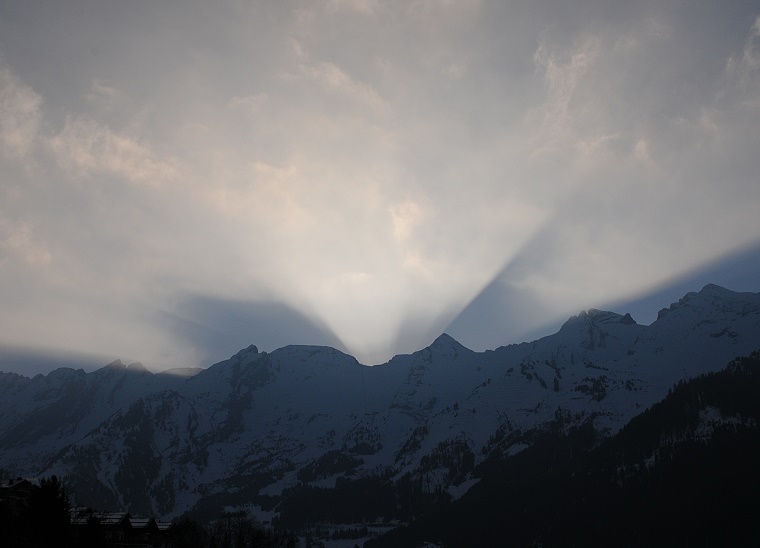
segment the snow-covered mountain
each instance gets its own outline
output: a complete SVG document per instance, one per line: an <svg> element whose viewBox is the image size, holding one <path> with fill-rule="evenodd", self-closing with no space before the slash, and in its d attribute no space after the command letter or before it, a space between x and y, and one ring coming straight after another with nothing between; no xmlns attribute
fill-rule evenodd
<svg viewBox="0 0 760 548"><path fill-rule="evenodd" d="M391 487L410 486L422 495L457 498L478 480L474 471L478 463L491 456L513 454L531 444L531 432L546 427L567 429L590 421L599 434L614 434L632 417L658 400L679 380L720 368L733 358L760 348L760 293L737 293L710 284L664 309L650 326L637 325L630 316L591 309L569 319L556 334L531 342L478 353L443 334L428 347L410 355L401 355L380 366L367 367L331 347L289 346L264 354L253 345L191 377L151 373L138 364L113 363L92 373L63 368L31 379L11 373L0 373L0 467L18 475L63 475L80 503L170 518L189 511L202 512L244 506L268 520L283 510L278 502L310 487L331 489L362 478L374 478Z"/></svg>

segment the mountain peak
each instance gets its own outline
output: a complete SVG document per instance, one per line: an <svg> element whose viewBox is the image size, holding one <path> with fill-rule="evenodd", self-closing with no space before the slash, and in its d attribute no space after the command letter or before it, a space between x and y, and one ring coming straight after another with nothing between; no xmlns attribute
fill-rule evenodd
<svg viewBox="0 0 760 548"><path fill-rule="evenodd" d="M616 323L621 323L626 325L637 324L630 314L621 315L617 313L609 311L604 311L592 308L587 311L587 316L597 323L603 323L607 324Z"/></svg>
<svg viewBox="0 0 760 548"><path fill-rule="evenodd" d="M443 333L434 340L430 347L447 347L456 346L458 347L462 345L452 337L446 333Z"/></svg>
<svg viewBox="0 0 760 548"><path fill-rule="evenodd" d="M716 293L733 294L734 292L715 284L710 283L705 285L699 293Z"/></svg>
<svg viewBox="0 0 760 548"><path fill-rule="evenodd" d="M257 346L250 344L249 346L237 352L237 353L231 357L241 359L251 356L256 356L259 352Z"/></svg>
<svg viewBox="0 0 760 548"><path fill-rule="evenodd" d="M450 358L458 356L463 353L472 352L472 351L464 346L449 335L445 333L443 333L435 339L431 345L421 351L427 360L432 357L446 358Z"/></svg>
<svg viewBox="0 0 760 548"><path fill-rule="evenodd" d="M138 372L143 373L141 372L149 373L149 370L140 362L134 362L127 366L127 371L136 373Z"/></svg>
<svg viewBox="0 0 760 548"><path fill-rule="evenodd" d="M636 325L636 323L629 313L623 315L613 312L600 310L592 308L587 311L582 311L576 316L571 316L563 325L560 329L560 331L565 328L580 323L592 322L598 324L613 324Z"/></svg>
<svg viewBox="0 0 760 548"><path fill-rule="evenodd" d="M676 302L667 307L660 310L657 317L658 320L675 310L696 305L698 307L708 306L713 307L717 306L730 308L736 305L744 307L746 304L753 303L749 306L756 306L759 300L760 294L756 293L739 293L714 284L707 284L698 292L688 292Z"/></svg>

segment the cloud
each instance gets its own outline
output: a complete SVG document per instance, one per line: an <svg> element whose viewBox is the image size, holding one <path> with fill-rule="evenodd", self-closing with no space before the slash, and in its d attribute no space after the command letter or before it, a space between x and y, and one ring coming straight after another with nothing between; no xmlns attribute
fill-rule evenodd
<svg viewBox="0 0 760 548"><path fill-rule="evenodd" d="M303 65L302 69L305 75L322 85L326 90L333 91L377 114L382 114L388 110L388 105L371 86L358 82L333 63L325 62L314 65Z"/></svg>
<svg viewBox="0 0 760 548"><path fill-rule="evenodd" d="M364 15L372 15L380 9L380 2L377 0L327 0L327 9L330 11L346 10Z"/></svg>
<svg viewBox="0 0 760 548"><path fill-rule="evenodd" d="M44 243L37 240L34 236L32 227L25 223L17 224L0 218L0 250L4 250L0 258L0 262L4 261L9 254L15 255L26 263L33 265L48 265L51 261L51 255L47 247Z"/></svg>
<svg viewBox="0 0 760 548"><path fill-rule="evenodd" d="M284 341L337 343L370 364L425 344L486 288L493 305L483 318L526 329L600 300L623 299L647 291L760 237L754 208L759 201L757 180L758 120L757 16L717 18L670 3L603 11L594 3L421 1L404 4L364 1L255 5L232 3L196 12L191 4L180 16L157 6L131 7L128 21L116 8L102 8L100 26L86 26L56 10L17 21L24 32L50 27L41 46L50 56L27 55L16 34L3 33L8 67L1 72L0 146L7 161L2 165L0 296L4 301L2 342L96 351L160 365L194 365L245 337L264 348ZM496 304L519 311L520 320L507 322L492 310ZM287 333L279 334L261 319L271 313ZM709 39L700 30L705 21L716 22ZM251 330L232 328L238 319Z"/></svg>
<svg viewBox="0 0 760 548"><path fill-rule="evenodd" d="M566 59L561 59L544 44L539 45L534 56L536 65L542 71L548 90L548 98L543 107L543 114L541 124L548 127L549 138L572 123L571 100L580 80L594 62L600 45L598 40L589 38L569 54Z"/></svg>
<svg viewBox="0 0 760 548"><path fill-rule="evenodd" d="M0 66L0 148L5 156L11 158L24 156L32 149L37 133L41 117L40 109L42 101L41 97L29 87L24 85L11 72L8 68Z"/></svg>
<svg viewBox="0 0 760 548"><path fill-rule="evenodd" d="M730 56L727 62L727 71L731 77L738 80L740 85L744 85L749 81L756 79L760 70L760 15L755 20L745 41L743 50L740 55L736 54Z"/></svg>
<svg viewBox="0 0 760 548"><path fill-rule="evenodd" d="M268 97L266 93L260 93L258 94L243 96L236 96L231 98L228 104L230 109L244 113L247 116L254 118L264 111L268 102Z"/></svg>
<svg viewBox="0 0 760 548"><path fill-rule="evenodd" d="M536 63L543 71L548 93L541 120L545 123L538 135L546 138L547 146L537 146L544 160L562 160L562 178L576 181L546 226L512 260L502 276L503 282L535 296L558 317L586 306L592 298L601 303L651 290L717 257L743 249L760 238L760 224L750 210L760 201L760 187L752 183L753 149L760 145L757 133L748 129L759 121L757 112L748 106L744 85L751 72L752 46L746 44L741 55L730 54L726 76L716 69L706 87L720 92L695 96L674 110L662 98L681 83L677 74L660 74L661 79L653 83L659 93L641 92L640 83L657 59L652 51L667 46L672 37L662 33L650 42L633 35L622 49L603 35L585 39L576 49L564 54L564 61L542 43L537 50ZM641 71L624 74L609 71L622 67L636 67ZM749 34L748 44L756 38L755 24ZM640 32L648 36L646 26Z"/></svg>
<svg viewBox="0 0 760 548"><path fill-rule="evenodd" d="M480 11L482 3L480 0L415 0L406 7L407 14L414 18L418 18L431 26L433 31L441 28L443 23L443 28L446 29L448 25L458 25L467 20L471 21L476 18Z"/></svg>
<svg viewBox="0 0 760 548"><path fill-rule="evenodd" d="M160 185L177 178L178 168L171 160L157 157L150 149L136 140L124 135L114 132L90 119L76 118L69 118L61 131L50 139L50 144L60 166L76 177L85 177L102 172L113 174L133 183L149 185Z"/></svg>
<svg viewBox="0 0 760 548"><path fill-rule="evenodd" d="M407 201L402 203L391 205L389 208L389 212L392 218L393 226L393 232L396 239L401 242L407 241L411 237L416 226L423 221L424 215L424 211L418 203L413 201Z"/></svg>
<svg viewBox="0 0 760 548"><path fill-rule="evenodd" d="M97 78L94 78L89 91L85 95L86 100L91 103L104 110L109 110L113 108L115 104L121 99L121 93L114 87Z"/></svg>

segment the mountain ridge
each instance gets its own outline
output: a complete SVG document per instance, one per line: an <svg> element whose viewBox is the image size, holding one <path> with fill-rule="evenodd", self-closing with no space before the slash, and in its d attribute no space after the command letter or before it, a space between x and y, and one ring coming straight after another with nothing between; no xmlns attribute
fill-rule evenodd
<svg viewBox="0 0 760 548"><path fill-rule="evenodd" d="M685 306L695 297L725 298L729 296L753 296L758 303L752 309L760 308L760 292L735 292L715 284L707 283L699 292L688 292L682 298L659 310L657 319L649 325L639 324L627 313L621 314L616 312L592 308L582 310L576 315L572 315L560 326L559 331L574 324L588 319L598 323L618 323L639 325L645 327L650 327L669 313ZM269 352L260 352L255 344L251 343L228 358L212 364L207 367L177 367L155 372L151 371L140 361L125 364L118 358L94 371L106 368L144 370L154 375L168 374L172 371L204 370L250 352L257 354L269 354L290 348L294 349L315 350L335 352L354 358L349 354L328 345L290 344L280 347ZM397 354L384 363L373 365L358 363L366 367L376 367L386 365L398 357L411 355L436 347L452 346L476 353L490 352L517 345L528 344L535 341L515 343L481 351L472 350L444 331L427 346L410 354ZM0 371L0 375L15 374L25 378L46 377L56 371L84 371L84 369L65 366L56 368L45 374L39 373L31 377L15 371ZM546 338L550 334L535 340Z"/></svg>
<svg viewBox="0 0 760 548"><path fill-rule="evenodd" d="M289 345L267 353L252 345L190 377L166 375L114 362L91 373L69 368L30 378L0 372L0 468L31 476L56 474L67 479L77 500L102 507L119 508L170 518L188 512L207 517L226 507L246 507L262 520L296 524L295 501L314 494L313 489L337 490L372 478L393 492L408 490L418 506L381 510L387 519L406 520L436 501L458 498L478 481L476 467L485 460L515 454L530 446L537 432L559 422L567 429L587 424L600 436L613 435L636 414L664 397L672 385L760 348L760 293L736 293L710 284L672 304L668 312L647 327L636 323L630 316L590 309L568 319L556 333L535 340L477 353L444 333L425 348L375 366L363 366L353 357L329 346ZM367 508L368 518L378 518L378 508Z"/></svg>

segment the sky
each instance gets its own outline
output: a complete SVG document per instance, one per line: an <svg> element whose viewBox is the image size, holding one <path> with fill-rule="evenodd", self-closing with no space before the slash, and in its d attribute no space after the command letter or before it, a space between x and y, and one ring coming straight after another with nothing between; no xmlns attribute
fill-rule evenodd
<svg viewBox="0 0 760 548"><path fill-rule="evenodd" d="M253 343L266 352L288 344L323 344L338 347L369 365L424 347L444 330L472 349L481 350L546 334L570 315L592 307L632 312L638 323L652 323L658 309L711 281L741 291L760 291L760 5L755 1L616 1L361 0L172 2L10 1L0 3L0 369L32 374L60 365L140 361L152 370L210 365Z"/></svg>

